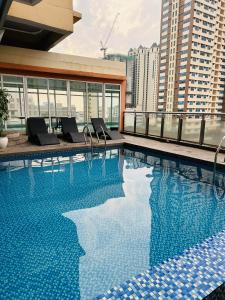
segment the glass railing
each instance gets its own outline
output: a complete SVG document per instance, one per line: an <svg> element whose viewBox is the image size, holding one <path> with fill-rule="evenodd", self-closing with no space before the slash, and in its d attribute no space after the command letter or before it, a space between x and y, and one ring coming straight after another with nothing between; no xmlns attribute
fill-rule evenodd
<svg viewBox="0 0 225 300"><path fill-rule="evenodd" d="M225 134L225 113L219 113L215 114L211 113L177 113L155 112L124 112L124 133L128 133L148 137L152 137L179 142L196 144L202 146L209 146L214 147L218 145L221 139Z"/></svg>

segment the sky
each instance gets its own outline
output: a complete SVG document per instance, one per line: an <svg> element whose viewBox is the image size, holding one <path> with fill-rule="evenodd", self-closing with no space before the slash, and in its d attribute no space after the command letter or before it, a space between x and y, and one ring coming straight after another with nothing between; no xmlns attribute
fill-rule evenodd
<svg viewBox="0 0 225 300"><path fill-rule="evenodd" d="M150 47L154 41L155 42L159 43L161 7L161 0L73 0L74 9L82 13L82 19L74 25L74 33L69 36L58 45L51 50L57 52L97 58L102 57L102 54L100 50L100 41L105 41L117 13L120 13L108 44L108 53L117 53L126 54L130 48L134 48L140 45Z"/></svg>

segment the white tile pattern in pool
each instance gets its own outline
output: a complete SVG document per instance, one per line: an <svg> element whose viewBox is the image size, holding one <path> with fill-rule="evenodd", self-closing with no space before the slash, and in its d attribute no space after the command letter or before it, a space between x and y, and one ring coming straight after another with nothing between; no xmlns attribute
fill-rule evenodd
<svg viewBox="0 0 225 300"><path fill-rule="evenodd" d="M95 298L96 300L117 299L155 299L159 300L182 299L182 300L201 299L208 295L225 281L225 231L222 232L187 250L181 255L175 257L161 264L150 269L144 273L134 277L118 287L115 287L106 292L106 293Z"/></svg>

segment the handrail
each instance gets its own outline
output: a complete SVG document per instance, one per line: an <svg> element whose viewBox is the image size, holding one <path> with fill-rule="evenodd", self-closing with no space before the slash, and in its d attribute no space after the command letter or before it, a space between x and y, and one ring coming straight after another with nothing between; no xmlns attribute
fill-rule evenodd
<svg viewBox="0 0 225 300"><path fill-rule="evenodd" d="M196 115L200 116L204 115L221 116L225 116L225 113L219 113L221 112L216 113L204 112L174 112L156 111L125 111L124 114L150 114L163 115L161 114L168 115Z"/></svg>
<svg viewBox="0 0 225 300"><path fill-rule="evenodd" d="M102 130L104 136L105 148L105 154L106 152L106 138L107 140L105 132L102 126L100 126Z"/></svg>
<svg viewBox="0 0 225 300"><path fill-rule="evenodd" d="M222 147L223 141L225 140L225 136L224 135L220 142L217 148L214 159L214 172L213 176L214 174L213 179L214 179L213 182L215 179L216 167L218 155Z"/></svg>
<svg viewBox="0 0 225 300"><path fill-rule="evenodd" d="M216 168L218 155L222 147L223 141L225 140L225 136L223 136L217 148L214 159L214 163L213 176L213 186L215 197L219 200L221 200L219 196L218 195L216 188L215 180L216 178Z"/></svg>
<svg viewBox="0 0 225 300"><path fill-rule="evenodd" d="M93 154L93 139L92 134L88 126L89 125L85 125L83 129L84 136L85 140L85 144L87 144L87 137L85 133L85 129L87 129L88 134L89 133L91 144L91 151Z"/></svg>

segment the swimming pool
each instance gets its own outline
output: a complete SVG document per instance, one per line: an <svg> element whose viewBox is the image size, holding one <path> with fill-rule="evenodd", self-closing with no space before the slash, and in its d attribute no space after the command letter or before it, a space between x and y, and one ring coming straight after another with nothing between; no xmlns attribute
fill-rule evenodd
<svg viewBox="0 0 225 300"><path fill-rule="evenodd" d="M13 158L9 161L4 160L0 161L0 195L1 207L0 211L1 225L0 262L1 266L0 287L0 298L13 299L91 299L111 288L150 268L181 253L186 249L225 229L225 198L223 194L225 183L225 174L217 173L217 189L212 188L212 169L202 164L127 147L107 150L106 155L100 151L92 157L90 153L74 152L51 154Z"/></svg>

